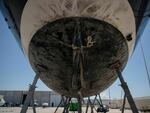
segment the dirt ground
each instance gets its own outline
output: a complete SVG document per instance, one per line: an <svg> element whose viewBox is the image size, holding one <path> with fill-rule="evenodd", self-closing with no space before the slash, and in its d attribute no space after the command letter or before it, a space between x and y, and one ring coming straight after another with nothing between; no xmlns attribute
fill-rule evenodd
<svg viewBox="0 0 150 113"><path fill-rule="evenodd" d="M21 108L19 107L0 107L0 113L20 113ZM55 107L51 108L53 107L49 107L45 108L39 107L37 108L36 109L37 113L54 113L54 112L56 108ZM110 109L110 111L106 113L120 113L122 112L118 109ZM33 113L33 109L32 108L28 108L28 109L27 113ZM64 108L59 108L57 112L58 113L62 113L63 109ZM125 112L123 113L133 113L129 110L125 110ZM85 113L85 107L82 108L83 112L81 113ZM90 113L90 108L88 112L89 113ZM73 112L68 112L71 113L75 113ZM96 112L97 111L93 112L96 113Z"/></svg>

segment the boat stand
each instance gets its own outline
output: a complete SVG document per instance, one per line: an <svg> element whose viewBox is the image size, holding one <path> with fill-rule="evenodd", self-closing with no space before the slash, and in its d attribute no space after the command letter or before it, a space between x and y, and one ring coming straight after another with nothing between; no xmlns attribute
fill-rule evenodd
<svg viewBox="0 0 150 113"><path fill-rule="evenodd" d="M122 113L124 113L126 101L126 95L124 94L123 104L121 109Z"/></svg>
<svg viewBox="0 0 150 113"><path fill-rule="evenodd" d="M65 104L64 101L64 97L62 95L62 98L59 104L55 110L54 113L56 113L58 109L62 103L62 101L64 105Z"/></svg>
<svg viewBox="0 0 150 113"><path fill-rule="evenodd" d="M115 71L118 76L119 80L120 80L122 89L124 90L125 95L124 99L126 97L130 106L131 109L133 113L139 113L135 103L128 87L128 86L123 77L120 69L121 65L120 61L117 60L117 61L110 65L109 67L113 70ZM121 111L124 112L124 110Z"/></svg>
<svg viewBox="0 0 150 113"><path fill-rule="evenodd" d="M63 113L69 113L69 106L71 99L71 97L67 97L65 103L64 104L64 108Z"/></svg>
<svg viewBox="0 0 150 113"><path fill-rule="evenodd" d="M95 95L95 97L93 101L93 103L90 98L89 96L88 99L86 106L86 110L85 113L89 113L88 112L89 105L91 108L91 113L94 113L94 109L97 113L97 109L95 108L96 100L99 104L100 106L100 102L97 98L97 95Z"/></svg>
<svg viewBox="0 0 150 113"><path fill-rule="evenodd" d="M40 75L39 74L35 74L37 75L35 76L32 84L29 89L27 96L23 105L20 113L26 113L29 106L32 101L33 113L36 113L36 110L34 104L34 93L36 86L36 84L38 80Z"/></svg>
<svg viewBox="0 0 150 113"><path fill-rule="evenodd" d="M121 72L118 68L116 71L118 75L119 79L121 83L121 86L125 93L124 102L125 104L125 96L127 98L128 102L133 113L139 113L135 103L129 89L127 83L125 82ZM122 113L124 113L124 109L122 109ZM125 105L126 104L122 105L125 106ZM124 107L123 106L123 108L124 108Z"/></svg>
<svg viewBox="0 0 150 113"><path fill-rule="evenodd" d="M62 98L59 104L55 110L54 113L57 113L57 111L62 103L64 104L64 108L62 113L69 113L69 105L71 101L71 97L66 97L62 96Z"/></svg>

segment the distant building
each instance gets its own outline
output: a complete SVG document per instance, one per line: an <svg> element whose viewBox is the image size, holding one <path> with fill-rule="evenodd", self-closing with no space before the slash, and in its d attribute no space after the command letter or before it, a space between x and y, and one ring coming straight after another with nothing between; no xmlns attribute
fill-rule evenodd
<svg viewBox="0 0 150 113"><path fill-rule="evenodd" d="M58 94L52 91L35 91L34 95L34 99L38 104L38 106L41 106L43 102L44 103L48 103L49 106L52 106L52 103L54 107L58 105L60 103L61 99L61 95ZM23 104L27 95L27 91L0 91L0 95L3 95L4 97L5 102L12 105L19 105Z"/></svg>
<svg viewBox="0 0 150 113"><path fill-rule="evenodd" d="M61 95L52 91L35 91L34 95L34 99L38 105L38 106L42 106L43 103L48 103L48 106L53 107L51 106L55 107L58 106L61 100ZM7 105L22 105L24 102L27 95L27 91L0 91L0 95L4 97L5 102L9 104ZM149 110L150 112L150 97L141 97L137 98L134 98L136 104L138 109L141 110ZM117 99L111 99L113 100L106 99L102 99L103 103L103 104L107 105L112 108L121 108L122 106L123 100ZM128 101L126 101L126 103L125 108L130 109L130 107L128 103ZM84 100L83 106L85 106L88 101L89 100L85 99ZM71 101L76 100L77 103L77 101L78 100L74 99ZM98 105L97 101L95 104L96 105ZM94 99L90 100L93 101L93 100Z"/></svg>

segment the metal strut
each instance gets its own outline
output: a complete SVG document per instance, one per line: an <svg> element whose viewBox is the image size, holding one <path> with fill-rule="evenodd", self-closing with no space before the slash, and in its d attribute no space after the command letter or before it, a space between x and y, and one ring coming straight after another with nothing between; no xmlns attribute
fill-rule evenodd
<svg viewBox="0 0 150 113"><path fill-rule="evenodd" d="M78 109L78 113L82 113L82 101L80 97L78 98L77 98L79 106Z"/></svg>
<svg viewBox="0 0 150 113"><path fill-rule="evenodd" d="M34 93L36 86L36 84L38 80L40 75L39 74L35 74L37 75L35 76L32 84L29 89L27 96L24 103L20 113L26 113L29 105L32 100L33 113L37 113L36 112L34 104Z"/></svg>
<svg viewBox="0 0 150 113"><path fill-rule="evenodd" d="M94 99L92 103L90 97L88 97L88 101L87 101L86 110L85 113L88 113L88 108L89 108L89 105L91 107L91 113L94 113L94 110L97 111L94 105L95 105L95 103L97 99L97 95L96 94ZM95 109L93 110L93 109Z"/></svg>
<svg viewBox="0 0 150 113"><path fill-rule="evenodd" d="M119 79L121 83L121 86L123 89L127 98L129 104L133 113L139 113L134 101L129 89L126 82L125 82L121 72L118 68L116 71L118 75Z"/></svg>
<svg viewBox="0 0 150 113"><path fill-rule="evenodd" d="M62 98L59 104L55 110L54 113L56 113L61 104L62 104L63 100L63 95Z"/></svg>
<svg viewBox="0 0 150 113"><path fill-rule="evenodd" d="M71 97L66 97L66 102L64 102L64 106L65 104L64 108L63 113L69 113L69 109L68 111L69 107L69 106L71 99Z"/></svg>
<svg viewBox="0 0 150 113"><path fill-rule="evenodd" d="M122 113L124 113L125 106L126 102L126 95L124 93L124 98L122 107L121 110L122 108Z"/></svg>
<svg viewBox="0 0 150 113"><path fill-rule="evenodd" d="M104 105L101 98L100 94L98 94L99 98L99 101L97 98L97 101L100 107L102 107L102 109L104 109ZM106 111L104 111L102 112L106 113Z"/></svg>

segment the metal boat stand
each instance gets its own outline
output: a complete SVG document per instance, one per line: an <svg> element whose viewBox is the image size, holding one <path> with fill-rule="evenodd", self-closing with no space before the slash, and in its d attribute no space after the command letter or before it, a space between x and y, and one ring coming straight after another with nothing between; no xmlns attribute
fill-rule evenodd
<svg viewBox="0 0 150 113"><path fill-rule="evenodd" d="M127 98L128 102L133 113L139 113L135 103L129 89L127 83L125 82L121 72L119 69L116 69L116 71L118 75L119 79L121 83L121 86L125 93L124 102L125 104L125 96ZM122 109L122 113L124 113L124 109ZM124 104L123 106L125 106Z"/></svg>
<svg viewBox="0 0 150 113"><path fill-rule="evenodd" d="M97 100L97 101L100 107L101 106L104 110L104 105L101 98L100 94L98 94L99 98L99 100ZM104 113L106 113L105 110Z"/></svg>
<svg viewBox="0 0 150 113"><path fill-rule="evenodd" d="M59 104L55 110L54 113L56 113L58 109L62 103L63 102L64 104L64 100L63 97L64 99L63 95L62 98Z"/></svg>
<svg viewBox="0 0 150 113"><path fill-rule="evenodd" d="M86 109L85 113L88 113L88 109L90 105L91 108L91 113L94 113L94 109L97 113L97 111L94 105L95 105L95 102L99 100L97 100L97 96L96 94L94 99L92 103L90 97L88 97L88 100L86 105Z"/></svg>
<svg viewBox="0 0 150 113"><path fill-rule="evenodd" d="M125 95L124 99L126 97L130 106L131 109L133 113L139 113L135 103L128 87L128 86L123 77L120 69L121 64L119 60L117 60L117 61L110 65L109 67L115 72L116 72L117 76L118 74L119 81L120 79L122 89L124 90ZM124 112L123 110L122 112Z"/></svg>
<svg viewBox="0 0 150 113"><path fill-rule="evenodd" d="M35 74L37 75L35 76L32 84L30 87L26 98L21 110L20 113L26 113L28 108L30 104L30 102L32 102L33 112L34 113L36 113L36 110L34 104L34 93L36 86L36 84L38 80L40 75L39 74Z"/></svg>
<svg viewBox="0 0 150 113"><path fill-rule="evenodd" d="M64 104L64 108L62 113L69 113L69 109L68 111L69 107L69 105L71 101L71 97L68 97L62 96L62 98L59 104L55 110L54 113L57 113L58 108L59 108L62 103Z"/></svg>
<svg viewBox="0 0 150 113"><path fill-rule="evenodd" d="M126 101L126 95L124 94L123 104L121 109L122 113L124 113Z"/></svg>
<svg viewBox="0 0 150 113"><path fill-rule="evenodd" d="M65 103L64 104L64 108L63 113L69 113L69 109L68 111L71 99L71 97L67 97Z"/></svg>

